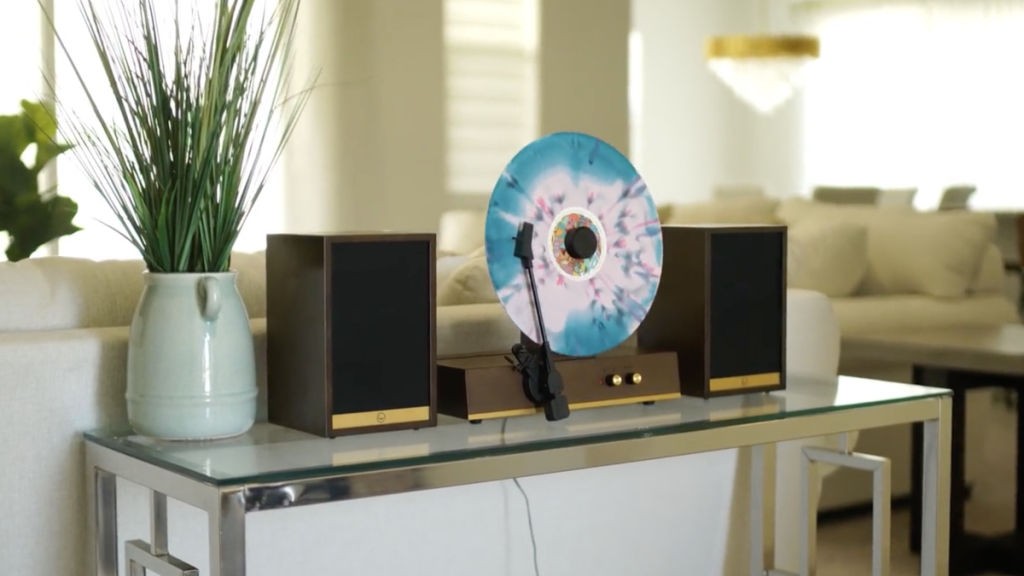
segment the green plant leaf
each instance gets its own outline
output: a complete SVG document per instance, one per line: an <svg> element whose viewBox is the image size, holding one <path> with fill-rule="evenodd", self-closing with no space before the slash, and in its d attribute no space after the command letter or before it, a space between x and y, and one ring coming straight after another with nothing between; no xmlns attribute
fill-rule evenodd
<svg viewBox="0 0 1024 576"><path fill-rule="evenodd" d="M20 157L8 150L0 149L0 206L26 195L38 195L38 184L36 173L23 164Z"/></svg>
<svg viewBox="0 0 1024 576"><path fill-rule="evenodd" d="M50 192L44 195L39 192L38 175L43 166L70 147L55 141L56 129L55 117L44 105L22 100L22 114L0 117L0 230L7 231L10 237L6 253L10 260L15 261L28 257L42 245L54 239L80 230L71 223L77 213L77 205L69 199ZM32 143L37 145L35 162L32 168L25 165L21 158Z"/></svg>
<svg viewBox="0 0 1024 576"><path fill-rule="evenodd" d="M26 117L35 128L36 132L33 141L38 144L45 142L51 142L57 138L57 123L56 118L52 111L41 103L22 100L21 107Z"/></svg>
<svg viewBox="0 0 1024 576"><path fill-rule="evenodd" d="M30 126L22 115L8 115L4 116L0 116L0 152L7 153L14 156L14 158L19 159L29 145L33 142L34 136ZM5 174L0 171L0 175Z"/></svg>
<svg viewBox="0 0 1024 576"><path fill-rule="evenodd" d="M23 196L17 199L17 211L9 229L11 237L5 253L9 261L18 261L30 257L38 248L55 239L72 234L82 229L72 223L79 207L71 199L61 196L55 196L45 201L37 195L35 196Z"/></svg>
<svg viewBox="0 0 1024 576"><path fill-rule="evenodd" d="M54 158L71 149L72 145L58 143L50 139L45 141L37 142L37 147L35 161L32 169L33 173L37 174Z"/></svg>

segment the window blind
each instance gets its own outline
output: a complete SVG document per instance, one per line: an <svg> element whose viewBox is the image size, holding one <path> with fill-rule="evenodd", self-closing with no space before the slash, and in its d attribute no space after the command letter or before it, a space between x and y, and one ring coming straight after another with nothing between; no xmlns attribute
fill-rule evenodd
<svg viewBox="0 0 1024 576"><path fill-rule="evenodd" d="M520 148L537 137L537 25L536 0L445 0L444 15L446 55L447 172L448 192L455 194L489 194L504 167Z"/></svg>

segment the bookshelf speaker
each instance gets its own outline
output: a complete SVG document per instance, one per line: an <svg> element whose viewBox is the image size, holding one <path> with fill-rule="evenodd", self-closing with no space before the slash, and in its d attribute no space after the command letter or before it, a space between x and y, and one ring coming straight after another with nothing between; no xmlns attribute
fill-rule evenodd
<svg viewBox="0 0 1024 576"><path fill-rule="evenodd" d="M785 389L787 227L781 226L727 226L691 225L687 226L662 226L664 252L662 276L654 303L637 332L638 345L643 348L674 351L678 357L681 392L685 395L704 397Z"/></svg>
<svg viewBox="0 0 1024 576"><path fill-rule="evenodd" d="M435 266L436 238L434 234L361 233L332 235L268 234L266 255L268 418L273 423L328 437L367 432L436 426L436 311Z"/></svg>

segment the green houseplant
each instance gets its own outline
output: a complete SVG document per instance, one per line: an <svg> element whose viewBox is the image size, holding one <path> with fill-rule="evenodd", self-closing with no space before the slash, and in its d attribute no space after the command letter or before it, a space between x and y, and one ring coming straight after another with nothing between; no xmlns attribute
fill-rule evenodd
<svg viewBox="0 0 1024 576"><path fill-rule="evenodd" d="M230 263L233 244L293 129L309 90L287 97L288 70L299 0L263 0L271 9L263 14L256 0L207 0L199 3L158 0L79 0L80 11L104 81L87 81L73 54L58 33L57 40L85 94L88 106L68 113L75 151L89 180L114 213L113 228L137 249L146 264L144 288L130 329L126 396L130 423L138 433L159 438L188 440L228 437L245 432L254 423L257 396L253 342L246 313Z"/></svg>
<svg viewBox="0 0 1024 576"><path fill-rule="evenodd" d="M52 160L70 148L56 141L57 126L53 114L40 103L22 100L20 114L0 115L0 231L7 232L10 238L5 253L8 260L17 261L30 257L38 248L55 239L77 232L80 228L72 223L77 213L77 204L69 198L56 194L55 190L39 190L39 175ZM31 164L26 164L23 157L33 144L35 149Z"/></svg>

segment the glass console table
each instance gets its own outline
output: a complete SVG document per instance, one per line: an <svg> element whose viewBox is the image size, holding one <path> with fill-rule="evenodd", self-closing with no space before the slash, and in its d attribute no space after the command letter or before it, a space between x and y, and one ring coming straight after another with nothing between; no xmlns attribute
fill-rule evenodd
<svg viewBox="0 0 1024 576"><path fill-rule="evenodd" d="M782 574L772 564L774 508L765 498L774 496L775 443L916 422L924 422L921 571L926 576L946 576L949 532L950 420L951 394L949 390L846 377L824 381L790 377L787 391L703 400L686 397L649 406L634 405L576 411L566 420L549 424L539 415L474 424L441 416L436 428L327 439L261 422L244 435L227 440L189 443L157 441L129 434L94 432L85 434L91 547L98 576L116 576L121 547L117 529L116 478L121 477L151 489L151 540L124 542L126 573L134 576L144 569L164 576L197 574L196 570L167 551L167 497L174 498L208 512L213 576L245 576L245 517L248 513L641 461L740 447L752 447L750 575ZM804 447L802 462L802 573L813 573L815 518L811 481L818 462L858 468L875 473L874 574L888 574L889 466L885 459L852 452L843 441L839 450Z"/></svg>

